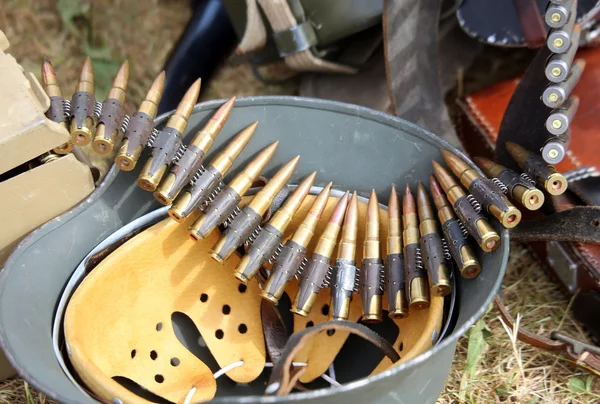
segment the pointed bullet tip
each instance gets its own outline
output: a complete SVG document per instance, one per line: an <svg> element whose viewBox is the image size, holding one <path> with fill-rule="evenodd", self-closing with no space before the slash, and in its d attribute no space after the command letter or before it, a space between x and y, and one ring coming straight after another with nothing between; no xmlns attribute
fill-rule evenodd
<svg viewBox="0 0 600 404"><path fill-rule="evenodd" d="M407 183L405 187L405 194L411 194L411 189L409 184Z"/></svg>
<svg viewBox="0 0 600 404"><path fill-rule="evenodd" d="M51 65L51 64L50 60L46 57L43 57L43 64L47 64Z"/></svg>

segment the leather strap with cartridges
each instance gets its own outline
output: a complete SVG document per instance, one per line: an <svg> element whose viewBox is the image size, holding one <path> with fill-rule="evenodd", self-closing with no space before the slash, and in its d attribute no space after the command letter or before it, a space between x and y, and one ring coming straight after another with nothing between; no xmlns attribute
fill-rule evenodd
<svg viewBox="0 0 600 404"><path fill-rule="evenodd" d="M538 259L569 295L574 295L572 310L574 317L585 325L590 334L598 340L600 333L600 326L596 320L600 311L600 206L600 177L597 171L600 134L597 130L600 124L600 106L591 88L600 88L600 49L587 49L578 52L577 56L586 60L585 69L573 94L580 97L580 107L570 127L571 139L565 159L555 167L569 180L569 190L561 196L548 198L550 202L543 207L544 213L524 221L510 233L513 240L527 242ZM543 72L550 52L542 47L522 79L505 81L471 95L457 102L462 111L457 123L459 133L470 155L491 157L494 152L498 163L519 171L503 146L506 141L512 141L522 145L533 152L539 151L549 137L543 125L550 111L539 99L548 84ZM537 347L562 354L572 363L600 375L600 353L599 348L554 331L549 338L519 329L518 338ZM495 302L509 326L514 323L500 295Z"/></svg>

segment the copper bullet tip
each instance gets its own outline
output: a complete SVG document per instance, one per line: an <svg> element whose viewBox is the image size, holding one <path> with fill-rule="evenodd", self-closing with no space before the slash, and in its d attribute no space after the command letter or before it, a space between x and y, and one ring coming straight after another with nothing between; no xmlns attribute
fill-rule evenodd
<svg viewBox="0 0 600 404"><path fill-rule="evenodd" d="M124 89L128 86L127 85L129 78L129 64L127 60L125 60L121 65L115 76L113 83L113 87Z"/></svg>
<svg viewBox="0 0 600 404"><path fill-rule="evenodd" d="M199 77L190 87L186 92L179 103L176 110L174 115L181 115L187 118L190 116L194 106L197 102L201 86L201 80Z"/></svg>
<svg viewBox="0 0 600 404"><path fill-rule="evenodd" d="M90 57L88 56L85 60L84 64L83 64L80 76L80 81L88 82L93 83L94 75L93 69L93 65Z"/></svg>
<svg viewBox="0 0 600 404"><path fill-rule="evenodd" d="M440 185L434 175L430 175L429 179L430 181L430 187L432 196L434 199L444 194L443 193L443 192Z"/></svg>
<svg viewBox="0 0 600 404"><path fill-rule="evenodd" d="M342 225L345 214L347 207L349 196L349 191L346 191L342 198L340 199L333 212L330 218L329 222L337 225L338 226Z"/></svg>
<svg viewBox="0 0 600 404"><path fill-rule="evenodd" d="M388 216L389 220L395 219L399 219L399 201L395 186L392 186L392 188L388 204Z"/></svg>
<svg viewBox="0 0 600 404"><path fill-rule="evenodd" d="M376 193L374 189L373 188L369 198L367 210L367 221L378 220L379 214L379 206L378 199Z"/></svg>
<svg viewBox="0 0 600 404"><path fill-rule="evenodd" d="M352 234L353 239L356 239L356 235L355 232L357 227L358 221L358 198L357 193L358 192L354 191L349 201L345 215L343 227L343 234L347 236L341 238L348 238L347 235Z"/></svg>
<svg viewBox="0 0 600 404"><path fill-rule="evenodd" d="M460 177L464 172L470 169L467 163L465 162L459 157L452 153L445 150L441 150L442 157L448 166L454 173L456 175Z"/></svg>
<svg viewBox="0 0 600 404"><path fill-rule="evenodd" d="M416 213L415 201L411 191L410 186L411 185L407 184L405 190L405 192L403 200L403 214L406 215Z"/></svg>
<svg viewBox="0 0 600 404"><path fill-rule="evenodd" d="M233 108L236 97L234 95L220 107L210 119L216 121L221 127L228 118Z"/></svg>
<svg viewBox="0 0 600 404"><path fill-rule="evenodd" d="M426 206L429 206L429 200L427 194L426 188L424 186L421 181L419 181L417 187L417 204L418 208Z"/></svg>

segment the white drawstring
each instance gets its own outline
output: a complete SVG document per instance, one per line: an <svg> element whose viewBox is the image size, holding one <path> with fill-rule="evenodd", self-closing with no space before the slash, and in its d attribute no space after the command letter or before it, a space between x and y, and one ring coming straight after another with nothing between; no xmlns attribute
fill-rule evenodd
<svg viewBox="0 0 600 404"><path fill-rule="evenodd" d="M213 374L214 378L217 379L224 374L233 369L242 366L244 363L244 361L239 361L230 364L224 367ZM328 382L333 386L337 387L342 386L335 379L335 373L333 369L333 365L329 366L329 371L332 377L326 374L322 374L321 377ZM183 404L190 404L191 400L197 389L196 387L192 387L187 394ZM292 366L301 367L306 367L308 363L302 362L292 362ZM264 366L265 367L273 368L274 364L270 362L266 362Z"/></svg>
<svg viewBox="0 0 600 404"><path fill-rule="evenodd" d="M214 378L216 379L222 375L228 372L228 371L241 366L244 364L244 361L238 361L224 367L218 371L214 373Z"/></svg>

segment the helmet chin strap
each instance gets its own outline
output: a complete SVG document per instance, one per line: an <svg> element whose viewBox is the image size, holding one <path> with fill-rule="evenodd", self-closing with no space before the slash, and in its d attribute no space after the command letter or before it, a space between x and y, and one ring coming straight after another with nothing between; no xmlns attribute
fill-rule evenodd
<svg viewBox="0 0 600 404"><path fill-rule="evenodd" d="M244 363L244 361L237 361L226 366L219 370L213 374L215 380L224 374L233 369L242 366ZM324 374L320 376L334 387L341 386L335 379L335 372L332 364L329 368L330 375ZM187 394L183 404L190 404L192 398L196 391L196 387L192 387ZM303 367L307 366L307 363L301 362L292 362L292 366ZM271 368L274 366L272 362L266 362L265 367Z"/></svg>

